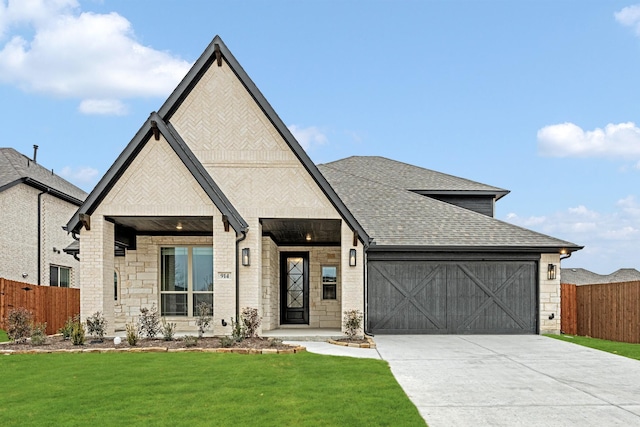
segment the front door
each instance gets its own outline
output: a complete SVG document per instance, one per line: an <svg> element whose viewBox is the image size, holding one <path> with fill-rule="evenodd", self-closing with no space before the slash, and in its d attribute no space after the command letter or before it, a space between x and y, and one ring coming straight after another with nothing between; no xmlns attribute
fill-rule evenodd
<svg viewBox="0 0 640 427"><path fill-rule="evenodd" d="M281 309L281 324L309 324L309 309L308 252L283 252L280 259L281 295L280 303Z"/></svg>

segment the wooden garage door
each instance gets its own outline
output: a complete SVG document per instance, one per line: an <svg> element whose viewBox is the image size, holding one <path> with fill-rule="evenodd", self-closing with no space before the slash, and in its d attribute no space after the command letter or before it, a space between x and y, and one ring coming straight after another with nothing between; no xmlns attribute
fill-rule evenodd
<svg viewBox="0 0 640 427"><path fill-rule="evenodd" d="M373 333L477 334L507 334L511 333L526 334L537 332L537 264L533 261L483 261L479 262L395 261L368 261L368 330Z"/></svg>

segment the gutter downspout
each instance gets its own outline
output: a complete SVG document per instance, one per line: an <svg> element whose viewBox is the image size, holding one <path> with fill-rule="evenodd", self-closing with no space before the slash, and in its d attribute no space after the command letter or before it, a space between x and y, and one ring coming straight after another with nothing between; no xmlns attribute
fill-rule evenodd
<svg viewBox="0 0 640 427"><path fill-rule="evenodd" d="M236 261L235 265L236 269L235 274L235 299L236 313L236 317L235 321L238 322L239 320L240 309L239 308L239 292L240 286L239 273L240 269L239 268L240 262L239 245L242 241L246 239L247 235L247 231L241 231L242 236L236 239Z"/></svg>
<svg viewBox="0 0 640 427"><path fill-rule="evenodd" d="M37 221L37 271L37 285L41 286L41 280L42 272L41 274L42 262L42 233L41 229L42 223L41 213L42 195L49 192L49 188L46 189L38 194ZM35 159L35 152L34 157Z"/></svg>

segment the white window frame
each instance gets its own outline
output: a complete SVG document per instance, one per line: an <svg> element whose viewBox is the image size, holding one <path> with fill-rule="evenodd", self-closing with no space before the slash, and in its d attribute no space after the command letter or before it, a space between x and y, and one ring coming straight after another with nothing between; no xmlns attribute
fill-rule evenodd
<svg viewBox="0 0 640 427"><path fill-rule="evenodd" d="M54 264L50 264L49 273L50 271L49 278L49 285L55 287L71 288L71 272L72 271L71 267L63 266ZM63 268L64 269L68 271L68 281L67 286L60 286L61 282L60 277L60 272ZM52 285L52 278L51 271L54 267L56 269L57 281L57 285Z"/></svg>
<svg viewBox="0 0 640 427"><path fill-rule="evenodd" d="M320 268L322 288L321 290L322 294L322 300L329 301L333 301L338 299L338 282L339 270L337 265L329 264L321 264ZM323 268L335 268L335 282L326 282L324 279ZM325 286L334 286L335 290L334 298L325 298Z"/></svg>

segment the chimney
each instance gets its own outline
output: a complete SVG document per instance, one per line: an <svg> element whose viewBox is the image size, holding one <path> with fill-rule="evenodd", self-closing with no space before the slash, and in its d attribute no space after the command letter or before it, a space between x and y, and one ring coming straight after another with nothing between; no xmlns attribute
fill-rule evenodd
<svg viewBox="0 0 640 427"><path fill-rule="evenodd" d="M36 163L37 163L36 159L38 147L38 145L33 145L34 151L33 158L33 162Z"/></svg>

